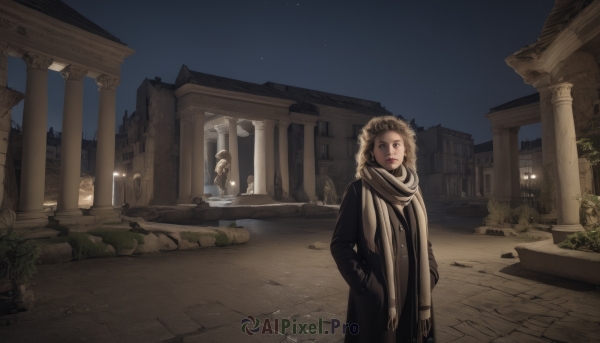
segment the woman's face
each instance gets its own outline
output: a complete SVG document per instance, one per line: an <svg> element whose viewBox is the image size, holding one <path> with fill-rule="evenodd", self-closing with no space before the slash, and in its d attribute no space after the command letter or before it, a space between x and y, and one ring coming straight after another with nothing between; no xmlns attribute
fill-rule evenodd
<svg viewBox="0 0 600 343"><path fill-rule="evenodd" d="M403 162L405 155L405 148L403 136L395 131L388 130L390 131L385 131L375 137L373 153L375 160L381 167L389 171L397 169Z"/></svg>

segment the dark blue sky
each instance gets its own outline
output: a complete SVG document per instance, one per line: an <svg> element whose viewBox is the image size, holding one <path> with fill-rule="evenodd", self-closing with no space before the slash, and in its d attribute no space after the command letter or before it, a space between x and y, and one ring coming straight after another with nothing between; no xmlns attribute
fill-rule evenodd
<svg viewBox="0 0 600 343"><path fill-rule="evenodd" d="M67 4L123 41L137 52L122 65L121 85L117 90L117 115L119 123L124 110L135 111L135 91L145 77L161 76L165 82L173 82L182 64L186 64L193 70L258 83L271 81L377 101L393 113L416 119L418 125L426 127L438 124L472 134L477 144L491 139L490 122L483 116L489 108L534 92L504 61L507 56L536 40L553 5L553 0L514 0L510 1L452 0L427 1L355 0L267 1L247 0L199 1L63 0ZM60 74L49 71L49 126L60 132L64 86ZM94 80L87 78L85 82L84 133L90 139L96 130L98 94ZM25 63L12 57L9 62L9 86L21 91L25 90ZM540 136L540 125L521 128L520 139L534 139ZM13 119L20 123L22 116L22 103L13 110Z"/></svg>

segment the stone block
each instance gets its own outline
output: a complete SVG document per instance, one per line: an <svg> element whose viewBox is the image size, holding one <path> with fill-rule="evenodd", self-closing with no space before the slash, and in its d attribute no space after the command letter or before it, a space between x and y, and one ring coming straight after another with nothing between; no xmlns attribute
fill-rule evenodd
<svg viewBox="0 0 600 343"><path fill-rule="evenodd" d="M218 230L224 232L226 232L225 233L230 241L234 244L241 244L246 243L248 242L250 238L250 234L248 230L244 228L222 228Z"/></svg>
<svg viewBox="0 0 600 343"><path fill-rule="evenodd" d="M162 233L157 233L159 249L161 251L170 251L175 250L177 249L177 245L173 240Z"/></svg>
<svg viewBox="0 0 600 343"><path fill-rule="evenodd" d="M216 238L211 236L201 236L198 242L201 248L205 248L212 247L216 246L215 241L216 243Z"/></svg>
<svg viewBox="0 0 600 343"><path fill-rule="evenodd" d="M270 209L260 209L262 210L258 210L252 214L251 218L253 219L266 218L276 217L280 215L279 214L276 210Z"/></svg>
<svg viewBox="0 0 600 343"><path fill-rule="evenodd" d="M158 221L166 223L183 223L188 221L194 218L194 213L190 208L185 210L181 210L165 211L159 213L159 217Z"/></svg>
<svg viewBox="0 0 600 343"><path fill-rule="evenodd" d="M46 244L42 246L39 258L36 262L39 264L51 264L71 262L72 258L72 253L73 249L69 243L63 242L65 243L50 244Z"/></svg>
<svg viewBox="0 0 600 343"><path fill-rule="evenodd" d="M157 252L159 251L161 247L159 243L159 239L155 234L151 233L143 236L144 240L144 244L138 244L134 253L148 253Z"/></svg>
<svg viewBox="0 0 600 343"><path fill-rule="evenodd" d="M210 209L197 210L193 211L193 216L195 219L202 220L218 220L221 218L222 210L221 208L208 208Z"/></svg>
<svg viewBox="0 0 600 343"><path fill-rule="evenodd" d="M133 239L133 246L134 247L125 249L124 248L120 249L119 253L118 251L118 256L127 256L132 255L135 251L138 245L138 244L137 240Z"/></svg>
<svg viewBox="0 0 600 343"><path fill-rule="evenodd" d="M178 242L178 246L177 249L180 250L191 250L199 247L199 243L197 242L191 242L184 239L180 239Z"/></svg>
<svg viewBox="0 0 600 343"><path fill-rule="evenodd" d="M544 273L590 283L600 285L600 258L600 253L586 252L560 248L550 240L542 241L518 245L515 249L519 255L521 263L521 267L525 269Z"/></svg>

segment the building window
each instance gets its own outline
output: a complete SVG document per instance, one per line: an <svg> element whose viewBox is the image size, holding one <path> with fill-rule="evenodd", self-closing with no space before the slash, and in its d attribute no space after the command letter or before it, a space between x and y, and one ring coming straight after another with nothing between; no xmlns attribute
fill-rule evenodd
<svg viewBox="0 0 600 343"><path fill-rule="evenodd" d="M458 160L455 160L454 163L453 173L458 173L459 165L459 164Z"/></svg>
<svg viewBox="0 0 600 343"><path fill-rule="evenodd" d="M329 159L328 152L328 145L324 144L319 146L319 158L322 159Z"/></svg>
<svg viewBox="0 0 600 343"><path fill-rule="evenodd" d="M318 135L321 136L328 136L328 123L326 122L318 122Z"/></svg>
<svg viewBox="0 0 600 343"><path fill-rule="evenodd" d="M362 125L358 125L354 124L353 126L352 124L353 134L352 132L352 137L356 139L359 135L361 131L363 126Z"/></svg>

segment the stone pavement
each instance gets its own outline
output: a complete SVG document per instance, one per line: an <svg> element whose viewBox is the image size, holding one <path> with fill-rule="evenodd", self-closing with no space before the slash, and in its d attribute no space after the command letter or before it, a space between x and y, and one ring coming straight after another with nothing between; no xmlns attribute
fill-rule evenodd
<svg viewBox="0 0 600 343"><path fill-rule="evenodd" d="M32 288L36 297L35 309L19 314L16 322L0 328L0 342L333 342L342 342L341 328L331 335L331 326L337 321L344 323L348 288L337 270L329 251L308 249L309 243L330 241L335 219L276 218L268 220L238 220L237 224L250 230L251 238L247 244L190 251L177 251L108 259L88 260L64 264L39 266ZM441 278L433 293L438 342L600 342L600 292L595 286L521 270L516 259L501 259L501 255L525 240L521 238L472 235L472 228L480 225L482 220L450 217L433 204L429 207L430 237L439 266ZM241 330L241 321L248 316L260 319L259 330L268 318L274 332L277 318L280 332L283 318L289 320L290 326L285 335L272 333L248 335ZM320 317L327 334L309 334L310 324L318 325ZM291 333L293 323L302 333Z"/></svg>

